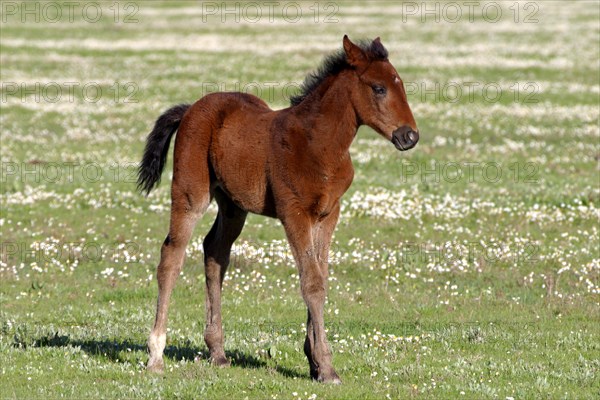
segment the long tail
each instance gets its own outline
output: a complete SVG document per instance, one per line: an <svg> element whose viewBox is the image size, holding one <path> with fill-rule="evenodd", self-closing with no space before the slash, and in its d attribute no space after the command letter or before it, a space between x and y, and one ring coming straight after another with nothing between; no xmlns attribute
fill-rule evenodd
<svg viewBox="0 0 600 400"><path fill-rule="evenodd" d="M147 137L146 144L142 160L139 166L137 184L138 190L147 195L160 181L162 172L166 163L170 142L172 137L177 130L184 114L190 108L190 104L181 104L171 108L162 114L157 120L152 131Z"/></svg>

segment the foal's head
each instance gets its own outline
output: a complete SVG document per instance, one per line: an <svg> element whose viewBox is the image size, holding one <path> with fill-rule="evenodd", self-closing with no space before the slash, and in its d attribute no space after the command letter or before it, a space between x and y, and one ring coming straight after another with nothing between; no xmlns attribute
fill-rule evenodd
<svg viewBox="0 0 600 400"><path fill-rule="evenodd" d="M345 35L343 39L343 46L347 62L352 68L358 79L352 80L357 83L350 88L350 98L361 122L369 126L392 142L398 150L404 151L412 148L417 144L419 137L417 126L408 103L403 83L396 70L389 61L387 51L378 38L368 45L357 46Z"/></svg>

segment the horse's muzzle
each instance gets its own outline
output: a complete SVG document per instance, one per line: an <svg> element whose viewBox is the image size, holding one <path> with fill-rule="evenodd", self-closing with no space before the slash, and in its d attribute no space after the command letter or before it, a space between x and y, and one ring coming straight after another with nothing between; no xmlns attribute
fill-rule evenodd
<svg viewBox="0 0 600 400"><path fill-rule="evenodd" d="M419 133L408 126L402 126L393 132L391 141L399 151L404 151L408 150L414 147L417 143L419 139Z"/></svg>

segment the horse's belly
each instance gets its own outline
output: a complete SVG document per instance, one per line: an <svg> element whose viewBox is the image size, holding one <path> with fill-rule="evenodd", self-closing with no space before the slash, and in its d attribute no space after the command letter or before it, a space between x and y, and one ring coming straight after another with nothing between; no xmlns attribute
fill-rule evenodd
<svg viewBox="0 0 600 400"><path fill-rule="evenodd" d="M217 184L232 200L239 207L250 212L263 215L274 216L274 208L271 199L266 170L266 152L260 139L251 143L225 139L213 147L211 162L213 166Z"/></svg>
<svg viewBox="0 0 600 400"><path fill-rule="evenodd" d="M229 171L217 176L217 184L235 204L246 211L258 214L274 216L274 211L268 202L267 187L265 180L251 174L248 169L241 169L237 171Z"/></svg>

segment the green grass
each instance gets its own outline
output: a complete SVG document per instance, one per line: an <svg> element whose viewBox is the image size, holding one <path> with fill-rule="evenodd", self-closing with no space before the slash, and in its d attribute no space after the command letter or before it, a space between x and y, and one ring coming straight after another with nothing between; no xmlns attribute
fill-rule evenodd
<svg viewBox="0 0 600 400"><path fill-rule="evenodd" d="M402 24L401 6L392 2L338 4L338 23L326 24L309 18L295 25L278 16L275 23L221 23L217 16L203 23L198 2L139 2L138 24L114 24L104 2L105 17L99 22L22 23L18 14L1 23L2 139L0 286L0 397L4 399L97 398L274 398L278 399L451 398L598 398L600 394L600 292L599 59L597 3L579 2L568 7L554 2L539 2L538 24L516 24L510 17L510 3L502 3L507 17L497 24L465 17L458 23L422 23L417 16ZM204 296L201 243L216 214L212 207L198 224L171 304L164 376L146 373L146 342L154 316L156 296L155 268L168 226L170 163L158 190L146 198L134 192L134 173L146 136L158 114L173 104L194 101L215 81L231 91L238 84L270 82L275 91L261 96L276 109L287 105L282 85L301 81L328 51L339 49L344 32L353 39L380 36L403 80L422 88L408 96L422 135L417 148L401 154L369 128L361 128L351 150L355 166L355 181L343 200L343 210L332 248L326 322L335 365L344 385L333 387L311 382L303 351L305 308L299 292L299 280L279 222L251 215L236 247L224 289L223 306L225 350L233 365L225 370L210 367L203 338ZM503 96L490 103L479 90L452 103L441 93L427 94L436 84L499 84ZM38 101L26 93L35 84L78 82L73 100ZM514 99L513 85L535 84L534 102ZM132 103L111 92L114 82L136 84ZM99 102L89 102L80 88L91 82L104 90Z"/></svg>

